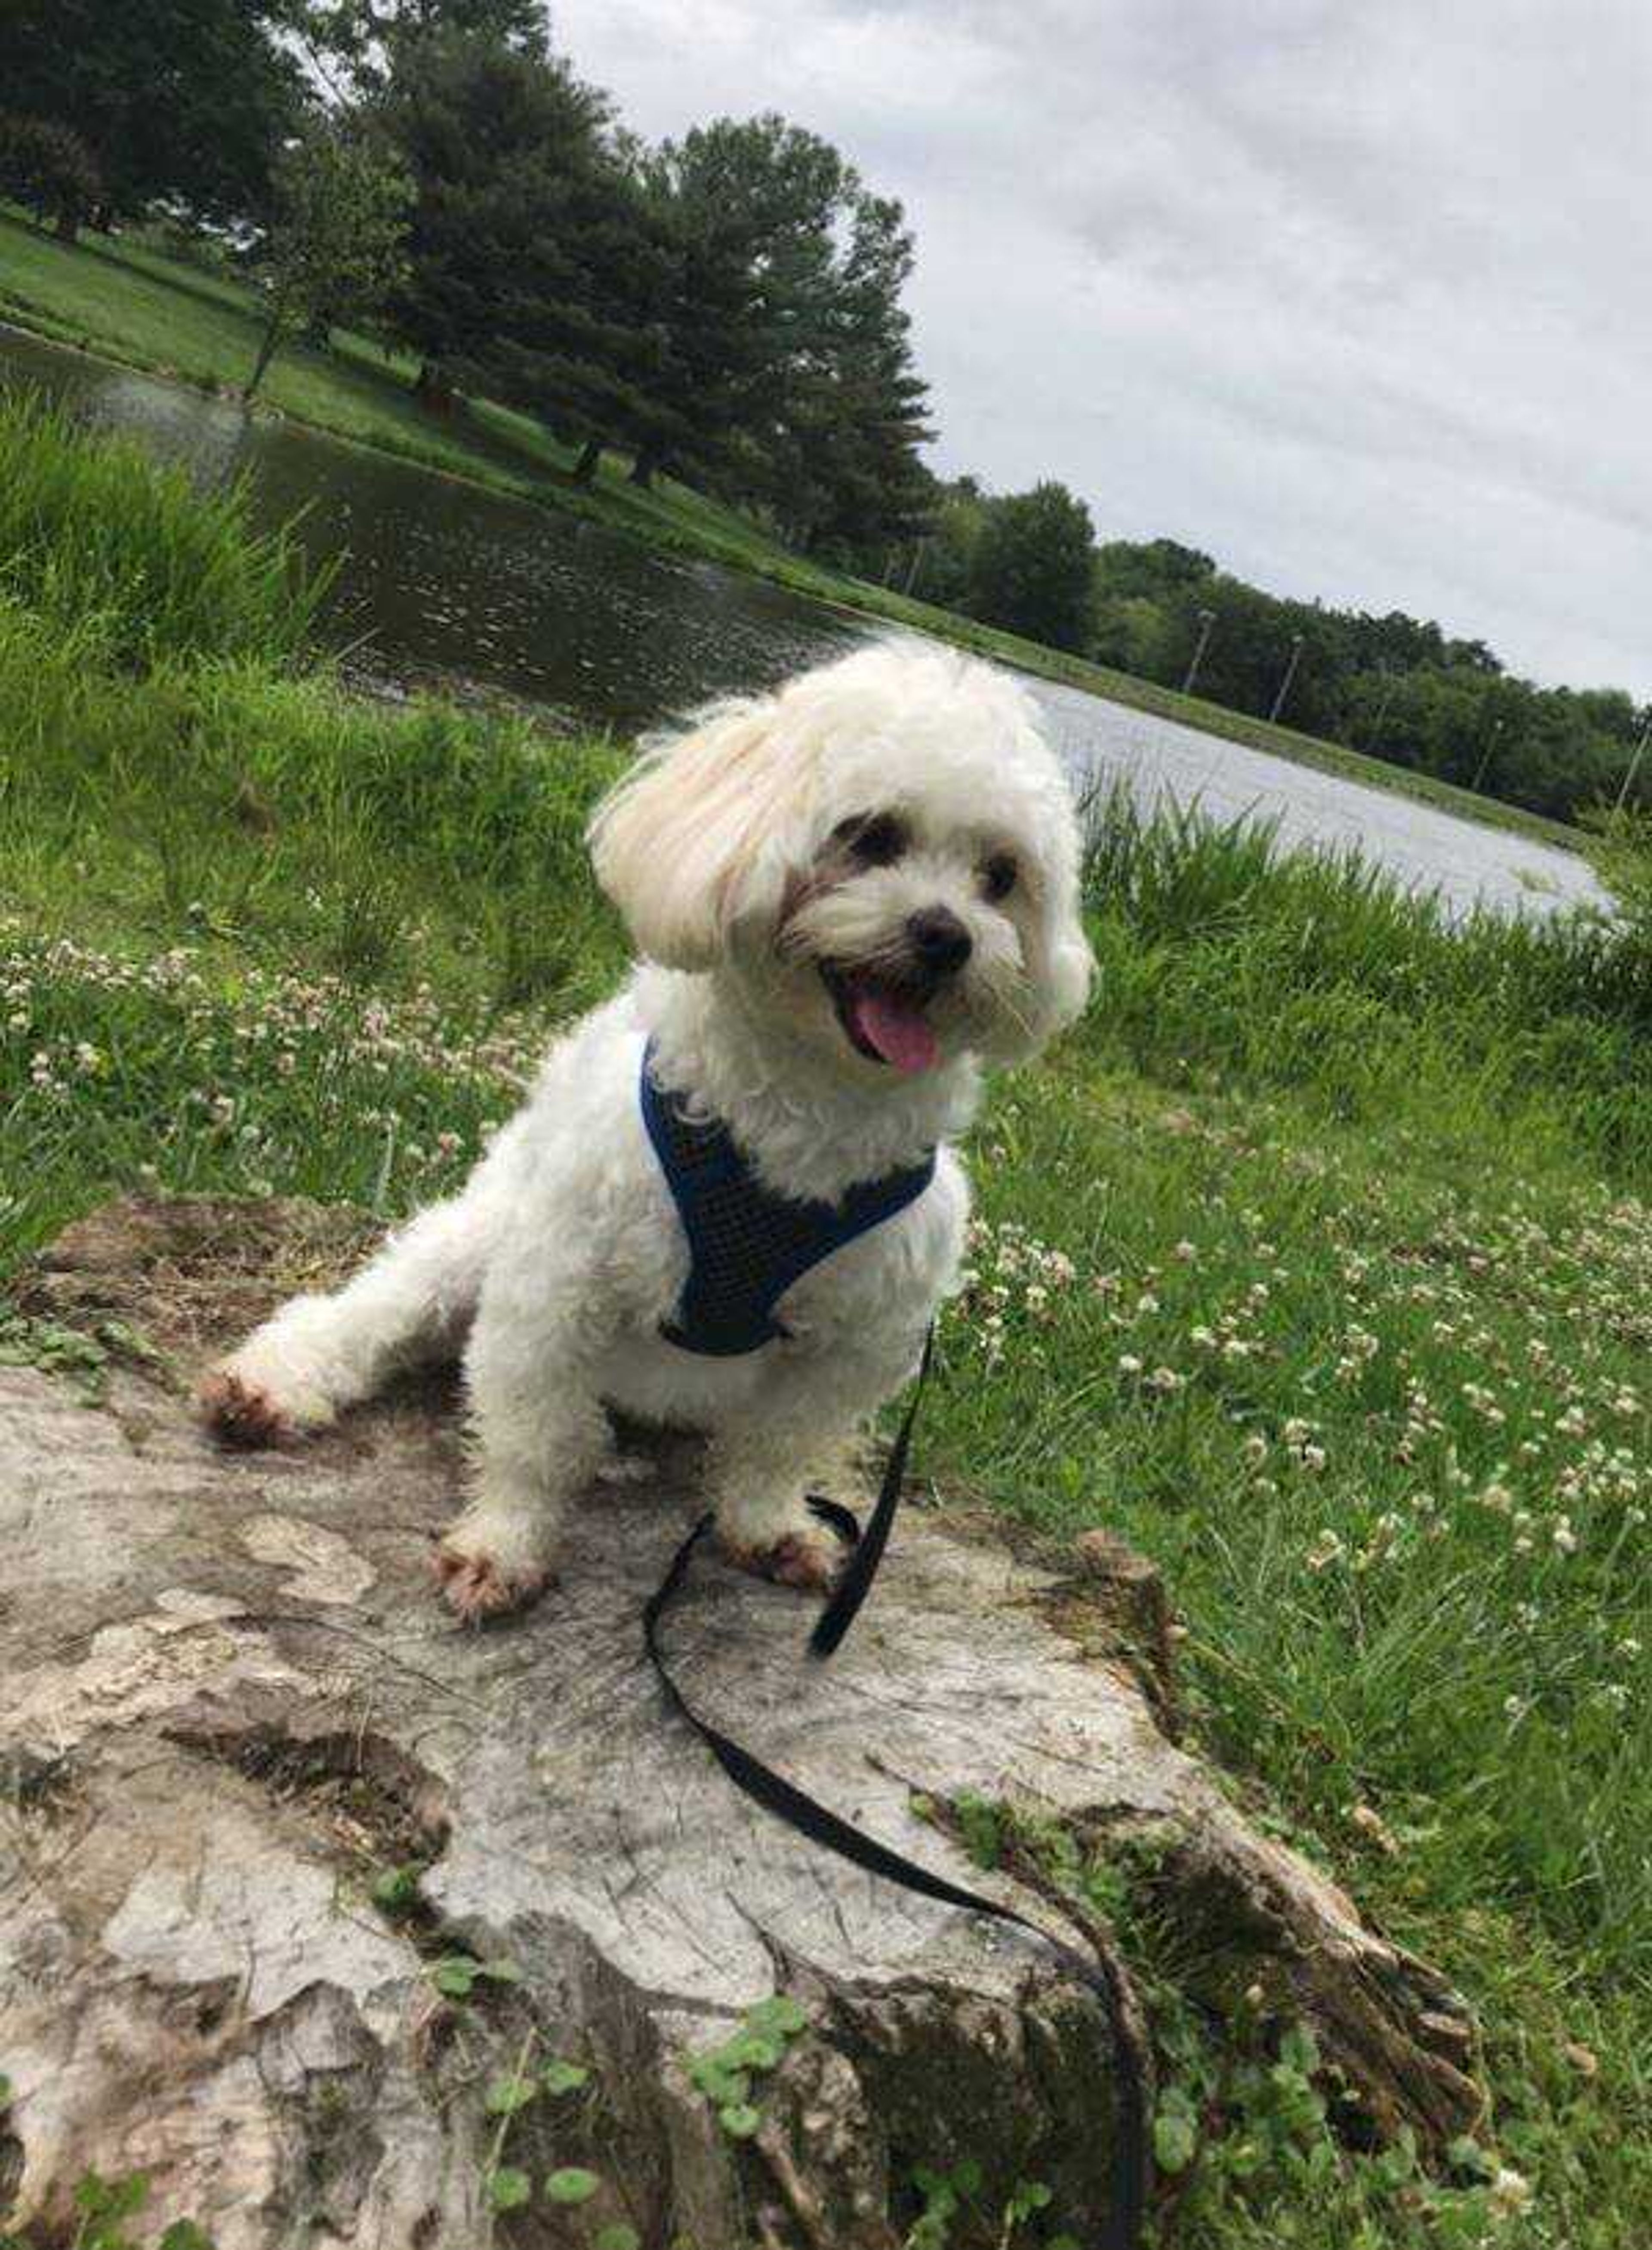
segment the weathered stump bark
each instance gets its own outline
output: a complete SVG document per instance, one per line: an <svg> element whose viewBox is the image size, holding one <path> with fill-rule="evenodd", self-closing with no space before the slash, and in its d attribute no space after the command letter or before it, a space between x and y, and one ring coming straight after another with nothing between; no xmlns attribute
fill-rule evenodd
<svg viewBox="0 0 1652 2250"><path fill-rule="evenodd" d="M1051 2217L1083 2240L1098 2226L1112 2130L1112 2054L1095 2005L1036 1948L865 1877L753 1810L662 1708L641 1653L638 1612L693 1508L685 1446L663 1447L650 1480L604 1487L574 1523L561 1587L532 1613L478 1635L451 1625L426 1584L426 1530L451 1508L458 1460L449 1400L411 1388L305 1450L239 1458L215 1452L189 1421L180 1379L210 1347L361 1250L365 1222L306 1205L118 1204L71 1230L24 1282L37 1317L114 1340L105 1398L93 1405L47 1368L0 1368L0 1523L6 1536L0 1734L9 1776L0 1826L0 2065L13 2089L0 2123L0 2211L57 2240L85 2171L150 2175L150 2223L193 2217L227 2250L323 2240L379 2250L471 2250L488 2238L484 2180L500 2130L485 2091L525 2054L590 2067L579 2093L538 2100L509 2124L503 2160L532 2174L578 2164L603 2184L576 2210L537 2201L504 2225L513 2240L573 2247L624 2220L645 2244L893 2250L910 2215L910 2171L975 2156L997 2189L1034 2177L1055 2190ZM1199 1763L1170 1743L1107 1602L1096 1560L1060 1571L908 1514L857 1632L829 1668L799 1662L809 1609L795 1596L707 1563L672 1631L696 1700L802 1784L898 1848L1050 1919L1048 1905L970 1868L911 1795L1024 1799L1094 1835L1157 1839L1153 1875L1204 1942L1214 1996L1259 1982L1282 2014L1310 2018L1380 2129L1408 2116L1428 2135L1458 2129L1476 2109L1462 2009L1433 1975L1363 1928L1350 1901L1301 1859L1249 1827ZM801 2000L809 2024L758 2088L755 2137L731 2137L687 2067L777 1990ZM388 1919L368 1895L375 1869L426 1861L417 1913ZM520 1973L446 1998L432 1984L433 1958L464 1952Z"/></svg>

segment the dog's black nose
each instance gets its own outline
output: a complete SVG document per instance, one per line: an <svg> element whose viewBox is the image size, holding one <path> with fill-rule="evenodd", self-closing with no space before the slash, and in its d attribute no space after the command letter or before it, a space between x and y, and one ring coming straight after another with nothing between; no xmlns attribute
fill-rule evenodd
<svg viewBox="0 0 1652 2250"><path fill-rule="evenodd" d="M972 937L961 920L948 908L936 905L910 915L905 926L907 938L918 963L927 974L938 978L956 973L969 958L973 947Z"/></svg>

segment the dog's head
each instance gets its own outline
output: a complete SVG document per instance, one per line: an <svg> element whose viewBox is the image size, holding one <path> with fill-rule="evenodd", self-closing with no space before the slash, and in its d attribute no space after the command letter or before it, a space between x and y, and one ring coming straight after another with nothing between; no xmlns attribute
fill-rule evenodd
<svg viewBox="0 0 1652 2250"><path fill-rule="evenodd" d="M1025 693L988 665L912 643L882 643L793 680L772 695L720 704L682 735L654 742L596 811L589 832L596 873L645 957L681 970L731 970L760 1006L775 1010L850 1072L910 1075L968 1053L993 1063L1028 1055L1084 1007L1093 963L1078 916L1078 838L1071 797Z"/></svg>

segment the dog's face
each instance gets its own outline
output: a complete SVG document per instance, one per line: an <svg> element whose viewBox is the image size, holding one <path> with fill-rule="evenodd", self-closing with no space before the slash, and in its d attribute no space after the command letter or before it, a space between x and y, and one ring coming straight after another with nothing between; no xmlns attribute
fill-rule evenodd
<svg viewBox="0 0 1652 2250"><path fill-rule="evenodd" d="M881 645L801 677L772 696L721 707L685 735L653 746L596 813L591 837L599 879L625 915L640 952L672 968L734 973L753 1004L771 1011L870 1089L970 1053L991 1063L1025 1056L1083 1008L1092 963L1077 915L1077 832L1069 792L1024 693L988 666L919 645Z"/></svg>

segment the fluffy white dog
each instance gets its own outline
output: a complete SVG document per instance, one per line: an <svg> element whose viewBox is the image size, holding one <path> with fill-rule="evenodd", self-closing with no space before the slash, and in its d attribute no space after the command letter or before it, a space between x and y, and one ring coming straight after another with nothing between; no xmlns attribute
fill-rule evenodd
<svg viewBox="0 0 1652 2250"><path fill-rule="evenodd" d="M203 1411L227 1442L261 1443L320 1428L410 1362L462 1349L475 1443L470 1501L437 1549L437 1573L455 1611L474 1619L528 1601L548 1583L565 1503L602 1475L612 1443L607 1409L709 1434L708 1468L720 1543L742 1565L802 1586L829 1584L837 1550L804 1500L809 1476L912 1372L930 1318L956 1278L967 1209L967 1178L948 1143L976 1109L981 1066L1024 1058L1084 1006L1092 964L1078 917L1078 832L1068 788L1024 693L988 666L921 645L874 645L762 696L720 703L679 736L654 742L597 810L589 834L599 880L626 921L642 962L616 997L578 1023L548 1055L527 1103L496 1138L460 1194L420 1215L337 1294L294 1299L203 1381ZM730 1287L729 1246L694 1235L661 1137L663 1117L691 1171L706 1148L735 1155L733 1224L802 1225L845 1207L891 1209L795 1273L761 1332L699 1341L675 1325L695 1287L713 1314Z"/></svg>

